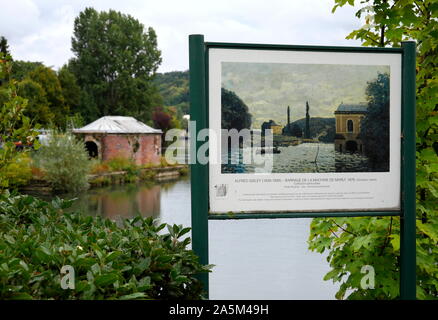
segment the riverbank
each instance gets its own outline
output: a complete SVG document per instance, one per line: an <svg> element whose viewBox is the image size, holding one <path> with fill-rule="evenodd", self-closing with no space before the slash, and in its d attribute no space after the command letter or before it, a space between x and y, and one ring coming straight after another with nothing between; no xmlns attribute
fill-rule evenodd
<svg viewBox="0 0 438 320"><path fill-rule="evenodd" d="M175 180L188 174L188 165L172 165L172 166L141 168L137 170L133 171L124 170L116 171L102 172L88 175L88 181L90 185L90 188L96 188L111 185L124 185L122 184L143 181L150 181L159 182ZM27 185L20 187L20 192L27 193L36 193L48 195L54 193L48 181L41 179L31 179Z"/></svg>

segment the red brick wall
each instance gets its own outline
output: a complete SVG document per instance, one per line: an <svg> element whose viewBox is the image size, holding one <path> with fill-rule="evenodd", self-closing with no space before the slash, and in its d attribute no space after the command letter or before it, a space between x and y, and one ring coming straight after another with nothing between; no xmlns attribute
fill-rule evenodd
<svg viewBox="0 0 438 320"><path fill-rule="evenodd" d="M137 165L149 163L159 163L161 154L161 138L160 134L151 134L135 135L125 134L121 135L109 134L107 135L103 135L100 140L101 148L100 153L103 161L118 157L123 157L133 159Z"/></svg>
<svg viewBox="0 0 438 320"><path fill-rule="evenodd" d="M140 146L139 150L136 154L136 164L155 163L159 163L161 155L161 134L156 134L154 135L144 135L140 136L139 142Z"/></svg>

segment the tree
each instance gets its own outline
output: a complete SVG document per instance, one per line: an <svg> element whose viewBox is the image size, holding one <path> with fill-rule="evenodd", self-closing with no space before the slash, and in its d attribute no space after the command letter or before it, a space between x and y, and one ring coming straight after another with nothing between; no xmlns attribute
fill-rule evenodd
<svg viewBox="0 0 438 320"><path fill-rule="evenodd" d="M163 139L165 136L165 134L171 127L172 116L169 114L163 111L162 108L156 108L152 115L152 118L154 125L155 128L162 130L163 134L162 135ZM165 139L161 140L164 141L164 140Z"/></svg>
<svg viewBox="0 0 438 320"><path fill-rule="evenodd" d="M417 43L417 70L416 81L417 113L416 118L417 126L417 237L416 241L417 263L417 299L438 299L438 266L435 261L438 254L438 157L434 146L438 138L438 2L430 0L417 1L411 0L398 1L378 0L365 0L361 2L364 6L355 14L359 17L365 16L365 26L351 33L346 38L362 40L364 46L399 46L402 40L415 39ZM312 220L309 242L310 249L320 252L329 250L328 260L332 269L326 276L325 280L331 279L335 282L342 282L336 298L343 298L349 289L351 293L348 298L382 299L397 298L399 291L400 251L400 219L396 217L375 217L371 218L326 218ZM376 269L375 290L365 290L360 287L361 269L362 265L373 265ZM347 3L354 5L353 0L335 0L333 11Z"/></svg>
<svg viewBox="0 0 438 320"><path fill-rule="evenodd" d="M24 110L24 114L28 117L32 119L33 123L37 123L43 126L47 126L54 123L55 115L51 111L49 102L45 91L39 83L27 78L17 83L17 91L19 95L27 99L28 101L26 109Z"/></svg>
<svg viewBox="0 0 438 320"><path fill-rule="evenodd" d="M248 110L249 110L245 103L232 91L222 88L221 93L222 118L221 123L222 129L235 129L240 130L246 128L250 129L251 123L251 115Z"/></svg>
<svg viewBox="0 0 438 320"><path fill-rule="evenodd" d="M10 57L9 47L7 43L7 39L2 36L1 38L0 36L0 53L4 54L3 55L3 57L9 56ZM10 79L6 78L8 77L8 74L4 74L1 78L0 76L0 85L1 87L2 83L6 82Z"/></svg>
<svg viewBox="0 0 438 320"><path fill-rule="evenodd" d="M69 70L67 65L65 65L59 69L57 74L61 88L62 95L65 103L69 108L72 114L80 111L80 107L81 97L82 94L81 89L77 83L77 80L74 74Z"/></svg>
<svg viewBox="0 0 438 320"><path fill-rule="evenodd" d="M150 27L145 31L143 25L137 20L132 17L113 10L106 12L98 12L91 8L85 8L74 21L74 34L72 38L72 50L75 56L69 63L71 70L76 76L78 85L84 90L87 103L80 107L89 109L83 113L88 121L108 114L130 115L144 121L151 120L152 106L161 105L160 97L156 88L152 83L153 77L161 61L161 53L157 46L157 38L154 30Z"/></svg>
<svg viewBox="0 0 438 320"><path fill-rule="evenodd" d="M50 68L43 66L39 66L32 71L28 74L28 78L33 81L39 84L44 91L44 94L47 100L50 111L53 115L53 124L57 127L61 128L65 128L66 122L66 117L69 113L69 109L65 102L60 82L55 72ZM37 113L36 116L40 116Z"/></svg>
<svg viewBox="0 0 438 320"><path fill-rule="evenodd" d="M44 67L44 64L40 62L34 62L18 60L16 60L12 62L12 66L11 77L16 80L19 81L23 80L24 78L28 77L29 73L33 71L37 68L40 67Z"/></svg>
<svg viewBox="0 0 438 320"><path fill-rule="evenodd" d="M368 101L367 115L363 119L361 122L361 130L360 135L365 148L365 153L369 159L369 164L374 171L389 171L389 95L389 74L379 74L376 80L368 83L366 90Z"/></svg>
<svg viewBox="0 0 438 320"><path fill-rule="evenodd" d="M5 37L1 36L0 39L0 53L3 53L3 56L7 56L8 55L10 56L9 46Z"/></svg>

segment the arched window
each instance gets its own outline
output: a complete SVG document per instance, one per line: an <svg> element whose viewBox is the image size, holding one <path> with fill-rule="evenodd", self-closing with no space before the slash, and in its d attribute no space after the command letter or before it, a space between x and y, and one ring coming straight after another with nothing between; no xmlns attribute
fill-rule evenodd
<svg viewBox="0 0 438 320"><path fill-rule="evenodd" d="M347 123L347 131L349 132L353 132L353 122L352 120L348 120Z"/></svg>
<svg viewBox="0 0 438 320"><path fill-rule="evenodd" d="M98 147L96 143L92 141L88 141L84 143L87 151L90 158L97 158L98 156Z"/></svg>

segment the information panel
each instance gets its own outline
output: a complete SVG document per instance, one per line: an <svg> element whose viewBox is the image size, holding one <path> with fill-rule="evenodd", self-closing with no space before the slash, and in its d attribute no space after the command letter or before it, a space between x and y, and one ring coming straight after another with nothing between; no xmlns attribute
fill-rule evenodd
<svg viewBox="0 0 438 320"><path fill-rule="evenodd" d="M209 212L216 213L330 211L359 211L400 210L402 54L397 52L370 53L366 52L353 52L219 48L209 48L207 52L208 69L209 161Z"/></svg>

